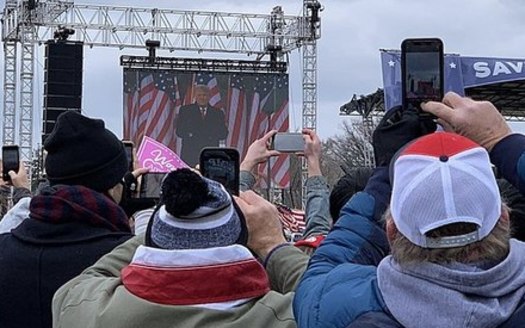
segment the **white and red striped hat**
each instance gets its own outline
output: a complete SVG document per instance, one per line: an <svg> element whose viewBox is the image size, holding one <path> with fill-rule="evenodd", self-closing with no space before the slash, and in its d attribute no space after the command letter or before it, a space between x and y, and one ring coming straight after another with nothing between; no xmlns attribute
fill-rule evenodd
<svg viewBox="0 0 525 328"><path fill-rule="evenodd" d="M461 247L485 238L493 229L501 216L501 200L499 190L491 166L489 156L486 150L472 141L459 135L445 132L437 132L418 139L401 150L393 164L393 188L390 206L393 219L398 230L414 244L427 248L442 248ZM479 228L467 234L437 238L428 237L427 232L454 223L473 223Z"/></svg>

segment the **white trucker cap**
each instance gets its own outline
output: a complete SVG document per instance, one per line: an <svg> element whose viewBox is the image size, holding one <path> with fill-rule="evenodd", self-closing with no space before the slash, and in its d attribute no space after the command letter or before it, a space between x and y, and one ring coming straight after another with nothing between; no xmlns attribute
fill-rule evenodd
<svg viewBox="0 0 525 328"><path fill-rule="evenodd" d="M393 188L390 206L393 219L399 232L416 245L426 248L444 248L461 247L485 238L493 229L501 216L501 196L491 166L489 156L486 150L469 139L456 134L444 132L437 132L418 139L401 150L393 163ZM454 223L472 223L477 225L477 230L467 234L437 238L431 238L426 235L430 231Z"/></svg>

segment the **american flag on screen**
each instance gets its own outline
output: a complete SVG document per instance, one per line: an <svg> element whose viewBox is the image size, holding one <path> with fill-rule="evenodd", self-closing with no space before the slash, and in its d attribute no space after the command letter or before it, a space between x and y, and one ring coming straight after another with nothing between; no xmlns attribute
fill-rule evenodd
<svg viewBox="0 0 525 328"><path fill-rule="evenodd" d="M173 125L178 110L182 104L176 77L168 72L152 72L128 71L127 73L131 75L124 78L124 139L128 139L133 141L135 145L139 144L144 136L148 136L162 143L172 149L177 149L176 137Z"/></svg>
<svg viewBox="0 0 525 328"><path fill-rule="evenodd" d="M288 131L289 126L288 103L288 76L283 74L250 75L244 74L233 74L231 78L228 99L227 118L230 131L227 141L227 145L235 145L241 154L245 154L250 144L257 139L261 137L267 132L273 129L283 132ZM290 183L289 164L289 158L286 154L270 160L271 174L273 182L282 188L288 188ZM261 187L266 187L267 167L265 163L259 167L259 174L261 178Z"/></svg>
<svg viewBox="0 0 525 328"><path fill-rule="evenodd" d="M124 138L132 140L135 144L139 144L143 136L148 136L166 145L180 155L181 143L175 132L175 119L181 106L194 103L194 86L199 85L207 85L210 90L210 105L224 110L229 130L226 146L236 148L243 158L250 144L273 128L282 132L288 131L289 124L288 107L288 76L284 74L231 74L207 72L191 73L172 71L160 71L124 69ZM289 187L290 177L288 156L283 155L271 160L271 176L275 184L282 188ZM261 164L259 173L262 178L262 187L266 186L267 166Z"/></svg>

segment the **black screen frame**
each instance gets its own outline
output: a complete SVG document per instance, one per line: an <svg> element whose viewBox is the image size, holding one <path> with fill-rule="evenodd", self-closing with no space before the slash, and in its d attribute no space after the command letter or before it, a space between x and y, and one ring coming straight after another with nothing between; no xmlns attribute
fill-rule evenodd
<svg viewBox="0 0 525 328"><path fill-rule="evenodd" d="M232 148L216 148L208 147L201 150L199 161L199 167L201 174L205 177L219 182L223 184L227 191L232 194L237 196L239 195L240 165L240 157L239 153L236 149ZM229 162L229 165L233 166L234 171L234 175L233 179L229 179L226 184L222 181L218 180L215 175L212 174L210 170L210 160L217 159Z"/></svg>
<svg viewBox="0 0 525 328"><path fill-rule="evenodd" d="M10 171L14 171L18 173L20 165L20 158L19 147L16 145L6 145L2 147L2 179L5 181L12 181L8 173Z"/></svg>
<svg viewBox="0 0 525 328"><path fill-rule="evenodd" d="M406 39L402 42L401 49L401 60L402 82L402 105L404 109L413 108L423 117L434 118L432 115L421 110L420 105L422 102L431 101L442 101L444 94L444 49L443 42L437 38L423 38L421 39ZM436 96L425 96L414 98L407 97L408 90L407 79L410 72L408 72L409 66L407 62L407 55L412 53L436 53L438 56L438 65L437 70L439 78L438 93Z"/></svg>

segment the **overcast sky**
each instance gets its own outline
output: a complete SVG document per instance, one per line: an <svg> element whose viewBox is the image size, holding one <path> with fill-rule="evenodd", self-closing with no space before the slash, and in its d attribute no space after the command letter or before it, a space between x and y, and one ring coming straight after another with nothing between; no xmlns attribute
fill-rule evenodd
<svg viewBox="0 0 525 328"><path fill-rule="evenodd" d="M338 114L340 106L348 101L355 94L367 94L382 86L380 58L379 49L398 49L402 39L409 37L440 37L444 42L446 52L472 56L485 56L525 58L525 0L326 0L321 2L324 7L322 14L322 37L318 43L318 85L319 89L318 120L318 132L324 138L333 135L343 120ZM86 115L105 119L109 127L120 136L122 132L122 69L119 65L119 56L125 54L146 54L146 51L132 51L107 48L86 48L84 67L84 91L83 110ZM255 1L235 0L212 1L200 0L187 1L171 0L155 0L155 7L159 8L254 13L269 13L275 5L281 5L287 15L301 15L302 0L259 0ZM291 129L299 129L301 125L301 55L296 51L290 56L291 92L291 102L290 113L293 117ZM85 0L75 3L92 4L109 4L139 7L151 7L152 0L103 1ZM37 92L42 95L43 66L42 47L40 47L36 75ZM39 97L38 108L35 113L36 137L40 134L42 97ZM173 54L162 53L158 54L168 56ZM205 57L214 57L209 52ZM180 53L183 57L190 54Z"/></svg>

